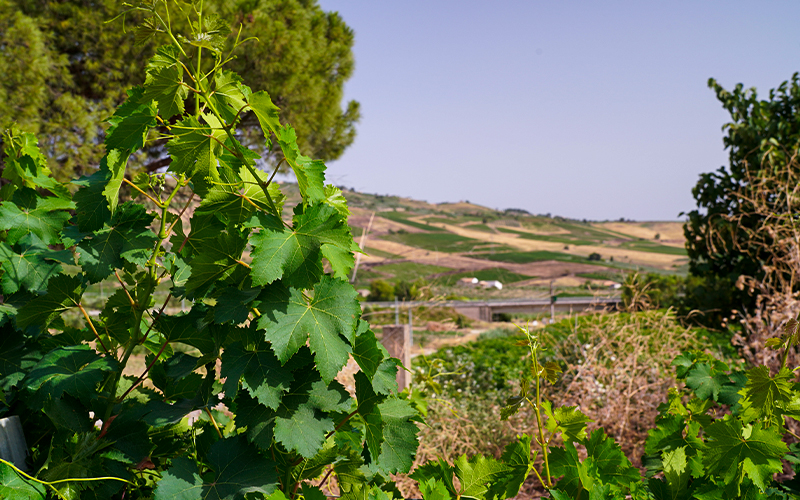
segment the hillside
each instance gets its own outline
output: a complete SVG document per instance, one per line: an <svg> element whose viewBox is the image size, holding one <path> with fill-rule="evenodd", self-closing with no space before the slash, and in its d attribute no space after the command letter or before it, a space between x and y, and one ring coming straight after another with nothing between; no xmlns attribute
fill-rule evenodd
<svg viewBox="0 0 800 500"><path fill-rule="evenodd" d="M363 288L376 279L411 282L422 278L445 294L454 292L450 288L462 277L476 277L483 280L500 280L504 285L503 291L469 290L459 287L458 295L503 297L541 295L552 283L566 293L578 295L608 291L608 280L621 281L626 273L634 271L685 274L687 260L681 222L594 222L527 214L521 210L500 211L467 202L433 204L403 197L374 195L344 189L352 214L349 220L357 242L372 220L357 275L357 286Z"/></svg>

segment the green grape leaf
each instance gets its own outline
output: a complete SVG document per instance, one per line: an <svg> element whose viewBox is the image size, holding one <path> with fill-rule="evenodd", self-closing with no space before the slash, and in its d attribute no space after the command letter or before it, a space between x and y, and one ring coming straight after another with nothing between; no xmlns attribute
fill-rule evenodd
<svg viewBox="0 0 800 500"><path fill-rule="evenodd" d="M338 187L329 184L325 186L325 202L336 209L344 220L350 216L350 211L348 207L347 202L342 192Z"/></svg>
<svg viewBox="0 0 800 500"><path fill-rule="evenodd" d="M142 99L156 101L160 116L166 121L176 115L182 115L184 111L184 102L188 95L188 89L183 83L183 68L179 65L173 65L149 72L144 85L145 91Z"/></svg>
<svg viewBox="0 0 800 500"><path fill-rule="evenodd" d="M568 442L563 448L559 447L550 448L549 462L551 475L555 477L563 476L556 484L557 488L565 492L570 496L567 498L578 498L584 489L590 490L595 482L595 480L590 474L588 467L591 463L591 460L582 461L578 458L577 451L572 443Z"/></svg>
<svg viewBox="0 0 800 500"><path fill-rule="evenodd" d="M436 460L431 460L415 468L414 472L408 476L420 483L420 489L423 490L422 483L439 482L452 497L458 497L458 492L453 481L454 473L454 467L449 464L441 457Z"/></svg>
<svg viewBox="0 0 800 500"><path fill-rule="evenodd" d="M172 460L172 466L163 473L163 477L157 484L155 491L155 500L233 500L242 498L249 493L259 493L267 496L276 490L277 474L272 461L263 457L240 436L220 440L211 445L207 459L211 472L201 476L194 461L181 457Z"/></svg>
<svg viewBox="0 0 800 500"><path fill-rule="evenodd" d="M275 131L278 142L289 165L292 169L297 180L298 187L305 204L314 205L326 199L324 185L325 177L324 173L326 168L323 162L319 160L314 160L300 154L297 142L297 136L295 131L292 127L287 125Z"/></svg>
<svg viewBox="0 0 800 500"><path fill-rule="evenodd" d="M259 91L248 96L248 103L255 114L262 128L265 137L269 137L271 132L277 135L281 127L279 117L280 109L274 105L269 95L266 91Z"/></svg>
<svg viewBox="0 0 800 500"><path fill-rule="evenodd" d="M355 360L368 379L372 380L375 376L381 363L388 355L385 349L377 340L368 323L363 320L359 320L352 355Z"/></svg>
<svg viewBox="0 0 800 500"><path fill-rule="evenodd" d="M656 423L656 427L648 431L648 437L646 441L645 450L647 454L654 455L662 451L670 451L686 445L683 433L686 426L683 416L677 415L667 415L658 419Z"/></svg>
<svg viewBox="0 0 800 500"><path fill-rule="evenodd" d="M24 382L25 387L32 392L37 392L42 395L42 399L53 398L58 398L65 392L85 402L97 397L97 385L103 381L107 373L117 368L117 362L109 357L100 357L89 345L84 345L69 346L55 349L46 354L28 374Z"/></svg>
<svg viewBox="0 0 800 500"><path fill-rule="evenodd" d="M191 274L185 285L186 297L191 299L203 296L211 288L229 278L242 264L241 257L246 245L247 241L236 233L222 233L190 261Z"/></svg>
<svg viewBox="0 0 800 500"><path fill-rule="evenodd" d="M214 137L212 129L207 125L203 125L194 117L189 117L172 126L177 133L167 144L167 149L173 159L168 169L178 174L184 174L191 179L195 192L203 198L210 190L213 185L220 182L220 177L217 165L217 159L221 146Z"/></svg>
<svg viewBox="0 0 800 500"><path fill-rule="evenodd" d="M696 396L701 399L707 399L712 398L716 401L718 399L720 391L725 384L729 382L729 378L723 373L712 372L712 367L705 363L696 364L696 365L688 371L685 381L687 387L693 390Z"/></svg>
<svg viewBox="0 0 800 500"><path fill-rule="evenodd" d="M217 304L214 310L214 321L219 324L231 321L237 324L243 323L248 319L251 308L251 304L258 296L261 292L261 288L250 288L240 289L233 287L228 287L221 290L221 294L217 299Z"/></svg>
<svg viewBox="0 0 800 500"><path fill-rule="evenodd" d="M45 500L47 496L45 485L27 479L20 475L9 466L0 462L0 498L8 500Z"/></svg>
<svg viewBox="0 0 800 500"><path fill-rule="evenodd" d="M377 468L385 474L404 473L408 472L413 462L418 443L417 438L418 429L415 420L418 416L416 411L407 400L391 397L377 406L384 421L382 449L377 462Z"/></svg>
<svg viewBox="0 0 800 500"><path fill-rule="evenodd" d="M741 485L746 474L763 492L771 480L772 474L782 471L781 459L788 450L777 428L762 428L762 424L755 423L744 428L739 420L727 416L704 429L708 439L703 457L703 463L711 474L720 474L726 484Z"/></svg>
<svg viewBox="0 0 800 500"><path fill-rule="evenodd" d="M216 352L217 341L209 331L205 310L199 307L195 306L187 313L180 313L176 315L161 315L156 318L156 329L161 332L169 342L180 342L195 347L205 355Z"/></svg>
<svg viewBox="0 0 800 500"><path fill-rule="evenodd" d="M358 404L357 409L365 424L365 435L367 447L372 457L377 457L380 455L383 438L382 426L383 422L378 404L385 400L385 396L378 395L374 391L370 380L364 372L358 372L355 374L356 396Z"/></svg>
<svg viewBox="0 0 800 500"><path fill-rule="evenodd" d="M246 350L238 341L226 347L221 357L222 363L221 377L227 377L223 390L228 394L237 394L240 378L243 386L253 398L257 398L260 403L274 410L278 408L280 402L281 394L289 389L293 377L291 373L283 368L268 345L264 341L254 350Z"/></svg>
<svg viewBox="0 0 800 500"><path fill-rule="evenodd" d="M747 382L744 388L740 392L742 409L741 414L745 422L763 418L769 419L781 410L779 409L787 404L793 399L793 383L796 375L788 368L782 368L774 378L770 376L769 367L761 365L749 370L747 374Z"/></svg>
<svg viewBox="0 0 800 500"><path fill-rule="evenodd" d="M259 403L257 399L250 397L247 391L240 391L236 398L236 406L235 421L238 428L247 427L246 436L249 441L254 444L260 449L266 451L270 449L273 444L274 430L274 423L275 411Z"/></svg>
<svg viewBox="0 0 800 500"><path fill-rule="evenodd" d="M30 233L48 245L60 243L59 233L66 222L70 217L68 210L76 208L71 201L56 197L41 197L33 189L23 188L15 192L12 200L0 203L0 231L7 231L5 241L12 246Z"/></svg>
<svg viewBox="0 0 800 500"><path fill-rule="evenodd" d="M223 217L229 224L240 224L249 220L253 213L257 210L268 212L272 211L260 183L267 183L270 175L260 170L256 170L257 178L253 176L247 168L243 168L239 171L238 178L231 176L232 172L225 168L221 173L224 183L213 187L205 197L198 209L202 212L215 214L219 217ZM281 207L284 199L276 183L270 183L267 189L276 207ZM220 161L222 165L225 158L221 156Z"/></svg>
<svg viewBox="0 0 800 500"><path fill-rule="evenodd" d="M272 343L272 347L283 364L303 345L308 341L323 380L330 382L347 362L351 349L345 339L351 343L354 341L355 328L361 312L354 288L344 281L324 276L314 290L313 298L307 299L301 291L295 289L283 290L273 287L265 289L265 296L259 301L265 313L258 319L258 327L266 330L266 340Z"/></svg>
<svg viewBox="0 0 800 500"><path fill-rule="evenodd" d="M614 483L619 485L626 486L632 483L641 481L641 477L637 468L633 467L617 443L606 435L605 430L601 428L593 431L589 439L585 444L588 456L592 458L594 465L599 472L599 477L606 483Z"/></svg>
<svg viewBox="0 0 800 500"><path fill-rule="evenodd" d="M83 267L87 277L91 283L99 282L111 275L115 269L121 269L126 261L138 265L144 265L148 260L153 250L157 238L149 227L155 216L148 213L143 205L132 202L127 202L117 209L112 219L110 226L95 232L89 237L83 239L78 245L79 261Z"/></svg>
<svg viewBox="0 0 800 500"><path fill-rule="evenodd" d="M118 149L125 152L124 156L143 147L146 139L147 133L151 128L157 125L156 117L157 113L155 104L151 101L143 98L144 92L143 87L135 87L127 91L128 99L121 105L117 109L113 115L108 121L110 126L106 132L105 143L107 152Z"/></svg>
<svg viewBox="0 0 800 500"><path fill-rule="evenodd" d="M214 241L226 230L226 225L213 214L199 212L195 212L191 220L191 230L187 239L185 234L176 233L171 240L174 248L181 249L180 254L182 258L188 261L193 257L202 253L210 247L214 245Z"/></svg>
<svg viewBox="0 0 800 500"><path fill-rule="evenodd" d="M680 447L669 451L664 451L662 457L663 468L667 486L672 498L679 498L680 493L687 489L690 474L685 447Z"/></svg>
<svg viewBox="0 0 800 500"><path fill-rule="evenodd" d="M292 229L284 227L281 221L275 216L262 214L258 216L263 228L249 239L253 248L252 277L254 285L265 285L281 278L287 285L302 288L310 287L322 273L320 255L325 256L329 261L337 276L347 275L354 262L351 250L353 241L348 227L336 210L328 205L319 205L307 208L295 217Z"/></svg>
<svg viewBox="0 0 800 500"><path fill-rule="evenodd" d="M215 78L215 88L210 97L216 110L228 124L232 124L239 113L239 111L247 105L246 99L241 78L234 72L227 70L217 71Z"/></svg>
<svg viewBox="0 0 800 500"><path fill-rule="evenodd" d="M479 454L467 459L465 454L456 459L454 463L455 474L461 484L460 497L481 500L485 499L490 485L495 481L510 472L510 468L492 457L485 457Z"/></svg>
<svg viewBox="0 0 800 500"><path fill-rule="evenodd" d="M192 36L185 40L189 43L194 46L208 49L218 53L221 53L225 46L226 38L230 32L230 28L227 22L215 15L206 14L202 18L202 24L195 22L192 23Z"/></svg>
<svg viewBox="0 0 800 500"><path fill-rule="evenodd" d="M84 177L72 183L80 187L73 197L76 207L76 217L77 227L80 232L89 232L101 229L106 222L110 222L112 214L108 200L104 196L106 188L112 175L107 166L107 157L101 160L100 169L88 177Z"/></svg>
<svg viewBox="0 0 800 500"><path fill-rule="evenodd" d="M9 391L18 384L39 361L42 355L38 348L30 344L26 343L22 333L9 326L0 326L0 392Z"/></svg>
<svg viewBox="0 0 800 500"><path fill-rule="evenodd" d="M0 284L3 293L9 295L23 289L33 292L45 291L49 279L61 272L61 266L56 261L71 263L72 255L69 251L51 250L40 241L35 244L27 245L33 238L29 236L21 241L18 246L19 252L13 250L4 243L0 241L0 268L2 272L0 279Z"/></svg>
<svg viewBox="0 0 800 500"><path fill-rule="evenodd" d="M548 417L546 425L547 429L552 432L562 432L562 438L565 443L570 442L582 442L586 437L586 423L593 421L583 414L576 406L558 407L553 411L551 403L544 401L542 405Z"/></svg>
<svg viewBox="0 0 800 500"><path fill-rule="evenodd" d="M77 276L59 275L52 278L48 284L48 292L29 301L19 311L16 318L18 327L24 330L33 324L42 330L46 329L53 320L67 310L77 306L80 302L84 289L81 278Z"/></svg>
<svg viewBox="0 0 800 500"><path fill-rule="evenodd" d="M316 417L314 409L308 405L302 405L287 418L276 417L274 431L276 440L280 442L288 449L296 451L306 458L310 458L314 456L324 443L326 434L334 430L333 422L326 418L321 419Z"/></svg>
<svg viewBox="0 0 800 500"><path fill-rule="evenodd" d="M495 482L490 488L490 496L496 498L502 499L515 497L530 473L531 468L535 462L537 451L531 452L531 437L525 434L523 434L507 445L501 457L502 463L509 469L502 480L495 480Z"/></svg>
<svg viewBox="0 0 800 500"><path fill-rule="evenodd" d="M398 369L402 369L400 360L392 357L381 362L372 381L372 384L375 391L380 394L394 394L398 393L397 376Z"/></svg>

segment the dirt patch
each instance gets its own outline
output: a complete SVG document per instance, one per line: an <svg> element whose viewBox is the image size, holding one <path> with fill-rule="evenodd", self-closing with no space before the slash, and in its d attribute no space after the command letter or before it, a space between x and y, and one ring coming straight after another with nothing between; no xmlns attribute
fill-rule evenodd
<svg viewBox="0 0 800 500"><path fill-rule="evenodd" d="M658 242L665 245L683 247L685 242L683 231L683 223L675 221L653 221L651 222L612 222L598 223L592 224L596 227L613 231L637 238L641 238ZM654 239L657 234L659 236L659 240Z"/></svg>

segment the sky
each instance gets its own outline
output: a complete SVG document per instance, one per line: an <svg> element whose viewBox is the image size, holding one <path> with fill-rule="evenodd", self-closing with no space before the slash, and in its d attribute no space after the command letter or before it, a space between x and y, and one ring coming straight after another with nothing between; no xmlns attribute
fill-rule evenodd
<svg viewBox="0 0 800 500"><path fill-rule="evenodd" d="M535 214L549 214L581 219L683 220L678 214L696 208L691 192L700 175L728 164L721 127L730 120L706 82L711 76L727 89L740 82L764 95L800 70L800 1L705 1L441 0L319 0L324 11L337 11L355 33L355 73L345 86L345 99L360 101L362 113L355 141L338 160L328 162L328 179L336 184L369 193L405 196L434 203L465 200L493 208L521 208Z"/></svg>

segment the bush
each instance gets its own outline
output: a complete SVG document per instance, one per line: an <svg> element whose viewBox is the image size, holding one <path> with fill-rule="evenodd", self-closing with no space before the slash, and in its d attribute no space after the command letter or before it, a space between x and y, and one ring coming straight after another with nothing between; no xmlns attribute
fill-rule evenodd
<svg viewBox="0 0 800 500"><path fill-rule="evenodd" d="M389 301L395 299L395 289L392 284L384 280L374 280L370 285L370 293L368 297L368 301Z"/></svg>
<svg viewBox="0 0 800 500"><path fill-rule="evenodd" d="M593 252L586 258L590 261L601 261L602 257L599 253L595 252Z"/></svg>

